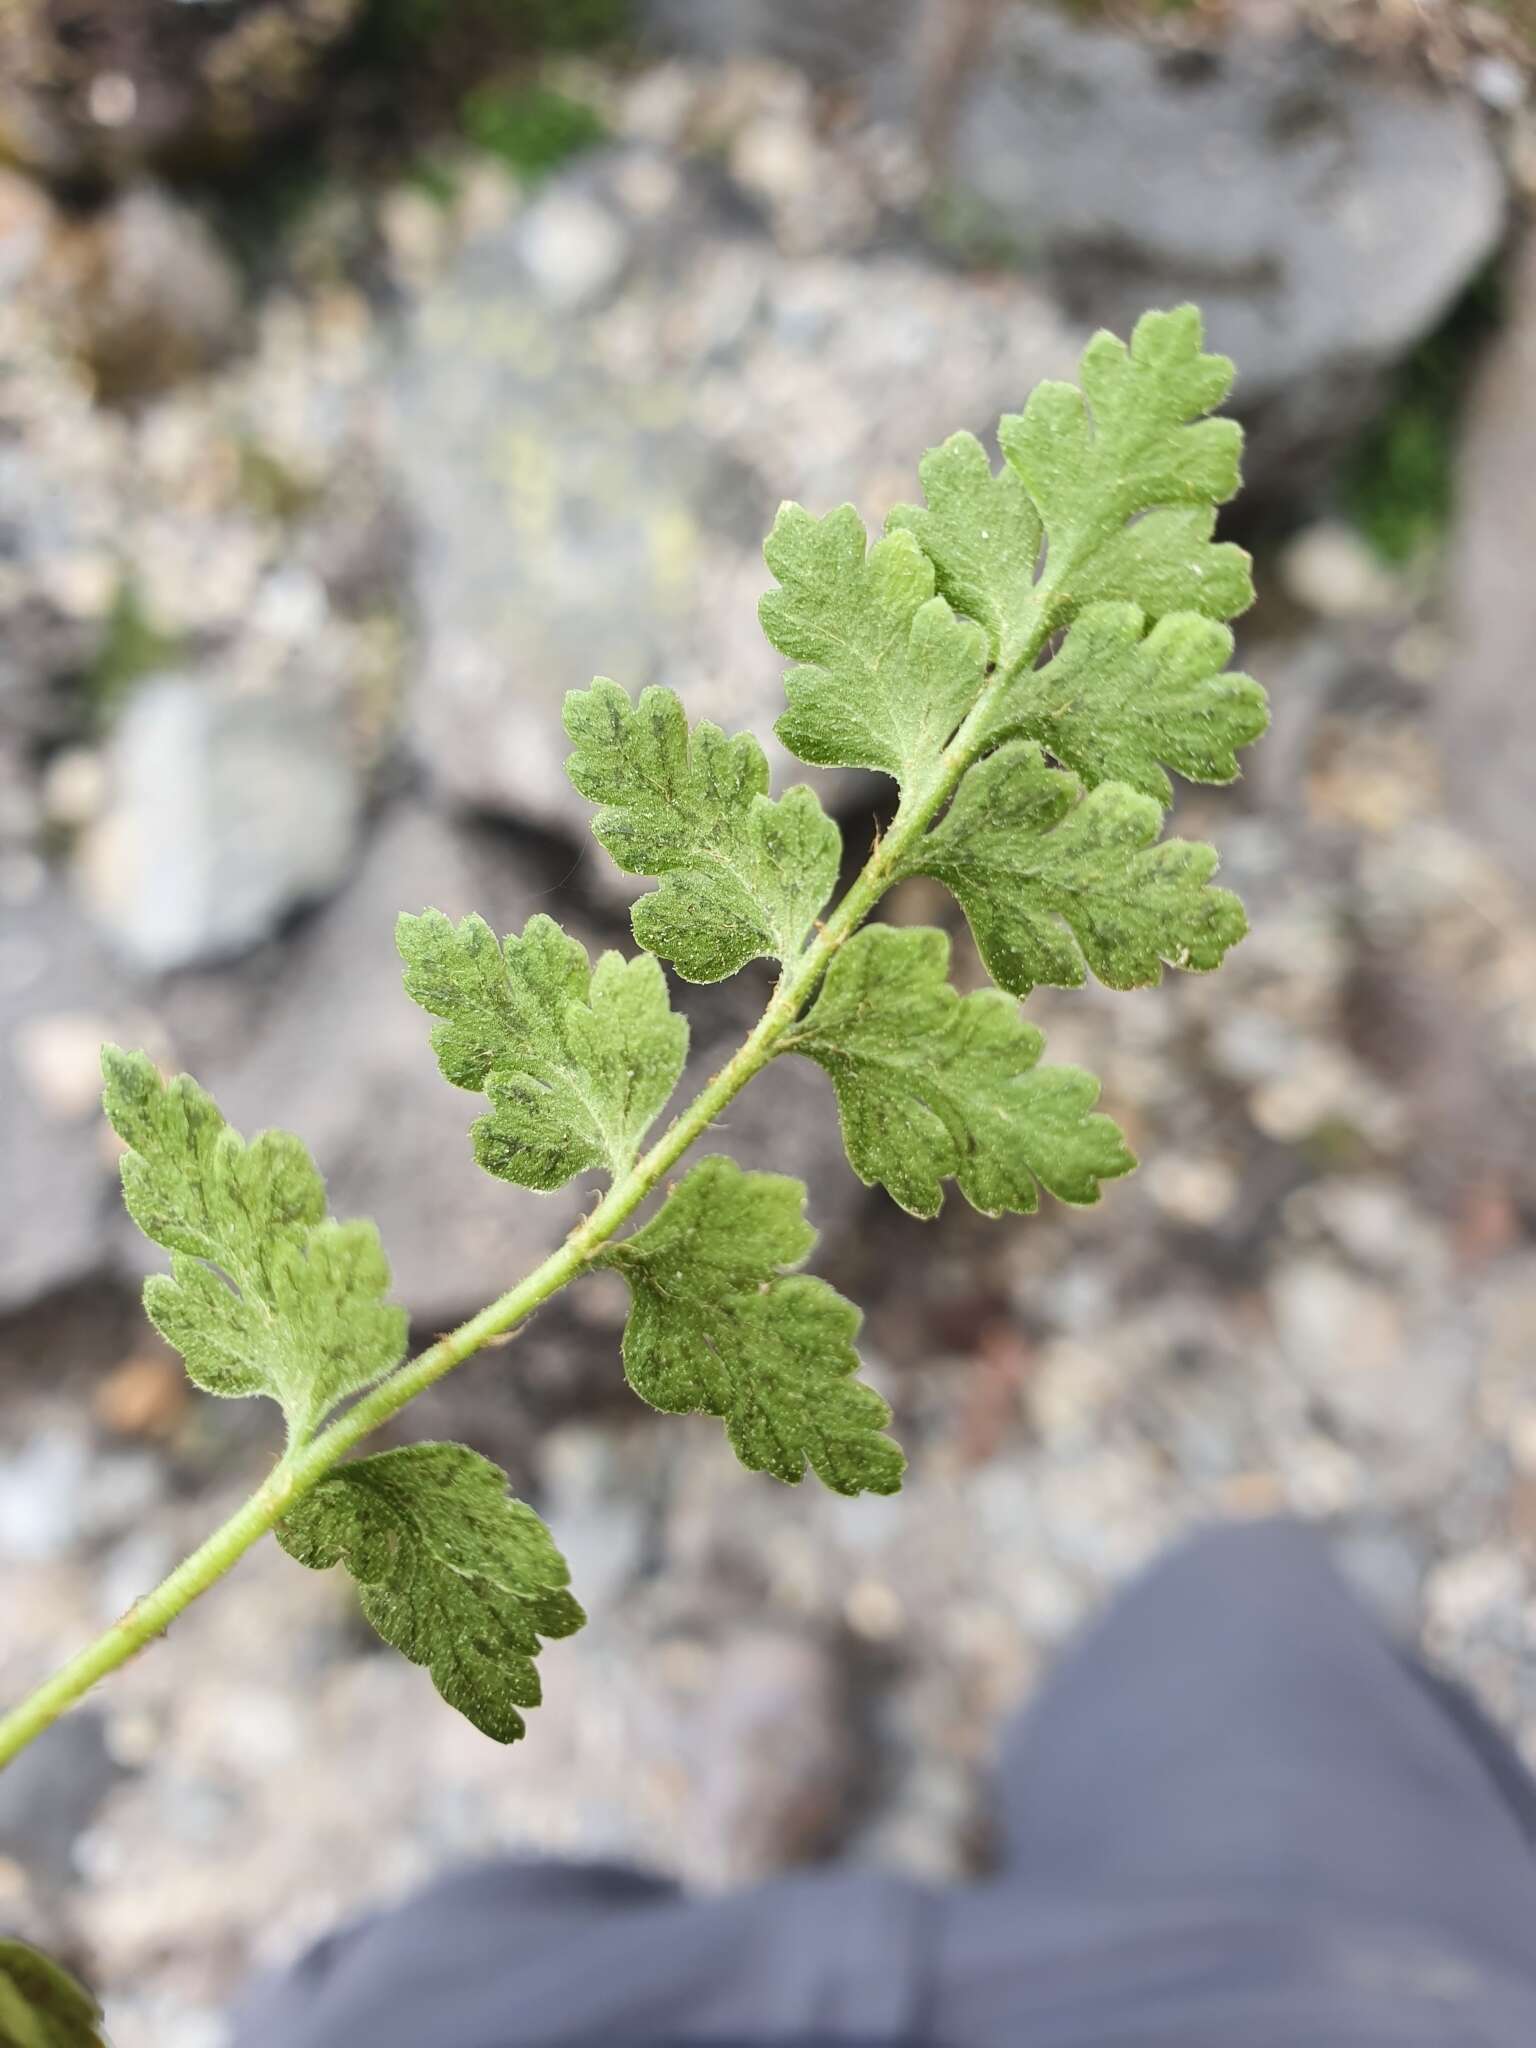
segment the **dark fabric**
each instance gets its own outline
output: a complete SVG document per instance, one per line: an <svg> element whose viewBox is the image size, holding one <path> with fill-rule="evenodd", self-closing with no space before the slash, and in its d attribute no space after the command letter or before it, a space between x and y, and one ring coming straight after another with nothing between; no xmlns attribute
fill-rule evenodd
<svg viewBox="0 0 1536 2048"><path fill-rule="evenodd" d="M1209 1531L1182 1547L1121 1598L1048 1683L1006 1743L998 1777L1003 1860L992 1882L935 1894L868 1871L804 1875L731 1899L693 1902L665 1883L610 1869L497 1864L447 1880L408 1908L332 1937L286 1978L255 1993L237 2031L237 2048L659 2048L873 2043L996 2048L1536 2048L1536 1795L1512 1751L1465 1701L1401 1659L1344 1589L1315 1536L1290 1523Z"/></svg>

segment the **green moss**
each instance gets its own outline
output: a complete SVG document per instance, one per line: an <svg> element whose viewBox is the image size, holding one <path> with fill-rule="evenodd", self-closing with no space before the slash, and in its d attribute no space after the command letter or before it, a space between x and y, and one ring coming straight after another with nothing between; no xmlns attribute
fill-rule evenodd
<svg viewBox="0 0 1536 2048"><path fill-rule="evenodd" d="M439 155L427 151L414 158L405 169L406 181L438 206L445 209L454 205L461 191L461 180L453 166Z"/></svg>
<svg viewBox="0 0 1536 2048"><path fill-rule="evenodd" d="M1362 437L1344 471L1341 482L1342 507L1384 560L1399 565L1435 545L1448 523L1452 505L1455 444L1466 384L1483 344L1503 316L1499 273L1491 265L1472 285L1439 328L1418 347L1401 368L1389 404Z"/></svg>
<svg viewBox="0 0 1536 2048"><path fill-rule="evenodd" d="M988 200L959 187L939 182L924 201L923 216L925 229L936 247L966 268L1038 270L1044 262L1044 245L1027 246Z"/></svg>
<svg viewBox="0 0 1536 2048"><path fill-rule="evenodd" d="M138 680L172 665L180 654L180 642L157 627L148 613L135 583L126 576L119 584L105 621L102 642L80 679L81 696L90 718L98 723L107 721Z"/></svg>
<svg viewBox="0 0 1536 2048"><path fill-rule="evenodd" d="M606 138L602 120L590 105L537 83L511 87L484 84L467 94L461 105L461 124L466 138L529 178L546 174L570 157Z"/></svg>
<svg viewBox="0 0 1536 2048"><path fill-rule="evenodd" d="M285 527L293 525L314 505L319 494L315 486L298 476L271 451L255 441L243 440L238 447L239 488L242 499L259 516Z"/></svg>

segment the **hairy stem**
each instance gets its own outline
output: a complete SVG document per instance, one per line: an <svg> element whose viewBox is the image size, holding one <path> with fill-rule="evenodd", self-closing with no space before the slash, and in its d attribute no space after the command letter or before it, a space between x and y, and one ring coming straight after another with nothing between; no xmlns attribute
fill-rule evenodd
<svg viewBox="0 0 1536 2048"><path fill-rule="evenodd" d="M489 1344L513 1331L579 1274L745 1085L775 1056L787 1031L807 1008L833 955L866 920L901 871L903 857L948 801L975 754L993 704L1015 675L1032 666L1047 635L1047 604L1040 602L1029 634L992 677L924 783L906 791L891 825L828 919L799 957L786 965L773 998L747 1039L654 1144L537 1268L476 1315L386 1376L316 1438L291 1448L252 1496L154 1590L136 1602L109 1628L0 1721L0 1770L107 1674L123 1665L221 1577L354 1447L428 1387Z"/></svg>

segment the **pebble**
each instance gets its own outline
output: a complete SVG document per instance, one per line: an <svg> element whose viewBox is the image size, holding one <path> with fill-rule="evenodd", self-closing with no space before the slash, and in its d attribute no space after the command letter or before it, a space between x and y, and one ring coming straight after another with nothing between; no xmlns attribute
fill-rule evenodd
<svg viewBox="0 0 1536 2048"><path fill-rule="evenodd" d="M1280 580L1289 596L1321 618L1337 620L1363 618L1393 611L1401 602L1399 580L1386 568L1358 530L1335 520L1311 525L1287 543L1279 558Z"/></svg>
<svg viewBox="0 0 1536 2048"><path fill-rule="evenodd" d="M1429 1627L1453 1639L1488 1623L1494 1616L1518 1610L1526 1594L1526 1577L1518 1556L1504 1548L1479 1547L1439 1563L1430 1571L1424 1589L1425 1611Z"/></svg>
<svg viewBox="0 0 1536 2048"><path fill-rule="evenodd" d="M358 771L337 711L299 689L271 695L240 695L199 676L167 676L137 688L110 742L111 801L80 852L80 868L89 901L106 936L139 969L160 972L235 956L270 935L293 910L328 894L348 872L359 833L361 800Z"/></svg>
<svg viewBox="0 0 1536 2048"><path fill-rule="evenodd" d="M83 1529L94 1480L88 1448L81 1436L59 1425L46 1428L14 1450L0 1456L0 1556L13 1563L40 1564L63 1557L77 1541Z"/></svg>
<svg viewBox="0 0 1536 2048"><path fill-rule="evenodd" d="M101 1047L117 1037L111 1020L92 1013L67 1012L35 1014L17 1027L12 1041L17 1068L48 1116L64 1121L78 1121L99 1111L102 1087Z"/></svg>
<svg viewBox="0 0 1536 2048"><path fill-rule="evenodd" d="M546 302L560 312L587 311L599 304L617 285L627 260L629 244L622 223L600 203L579 193L553 190L533 203L518 222L517 243L523 262Z"/></svg>
<svg viewBox="0 0 1536 2048"><path fill-rule="evenodd" d="M89 824L102 808L106 793L106 774L99 749L74 746L62 749L49 761L42 780L42 805L50 823L68 830L78 830Z"/></svg>

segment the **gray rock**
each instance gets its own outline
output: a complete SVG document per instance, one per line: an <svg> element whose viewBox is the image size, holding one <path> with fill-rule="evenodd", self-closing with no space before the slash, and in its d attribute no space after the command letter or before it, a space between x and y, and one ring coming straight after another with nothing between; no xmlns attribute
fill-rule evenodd
<svg viewBox="0 0 1536 2048"><path fill-rule="evenodd" d="M20 1864L34 1880L59 1888L73 1877L73 1847L121 1773L109 1753L103 1716L83 1707L49 1729L0 1775L0 1853Z"/></svg>
<svg viewBox="0 0 1536 2048"><path fill-rule="evenodd" d="M108 1037L141 1044L154 1030L138 1011L129 985L107 957L84 916L62 889L48 887L31 903L7 906L0 941L0 1150L7 1167L0 1179L0 1312L19 1309L98 1273L105 1256L114 1199L112 1153L94 1107L99 1084L85 1069L96 1064L93 1043Z"/></svg>
<svg viewBox="0 0 1536 2048"><path fill-rule="evenodd" d="M44 1429L0 1460L0 1557L10 1562L41 1563L55 1561L67 1553L82 1535L91 1477L89 1449L82 1435L61 1426Z"/></svg>
<svg viewBox="0 0 1536 2048"><path fill-rule="evenodd" d="M569 306L570 280L542 281L530 259L529 218L517 217L470 244L454 270L423 295L406 339L395 390L394 431L407 511L416 532L416 602L424 634L424 667L412 708L415 743L438 785L457 802L585 839L591 811L563 776L562 696L601 672L635 690L652 681L677 687L693 715L767 735L782 706L782 660L760 636L755 605L768 580L759 551L778 499L792 495L821 511L851 497L872 520L913 491L915 462L925 447L962 424L986 431L1041 377L1070 370L1078 341L1030 281L958 278L911 254L785 256L723 206L715 174L696 165L677 177L665 209L629 221L626 280L599 320ZM630 172L653 161L646 150L625 147L570 172L538 203L588 220L623 213ZM612 289L606 275L593 263L583 290Z"/></svg>
<svg viewBox="0 0 1536 2048"><path fill-rule="evenodd" d="M1268 1297L1282 1356L1320 1408L1336 1421L1345 1438L1387 1443L1398 1457L1455 1462L1475 1347L1452 1317L1434 1327L1425 1313L1409 1319L1401 1293L1350 1274L1323 1256L1308 1253L1281 1266L1270 1277Z"/></svg>
<svg viewBox="0 0 1536 2048"><path fill-rule="evenodd" d="M621 1434L581 1420L557 1426L542 1438L539 1507L549 1525L559 1531L558 1540L571 1571L571 1581L590 1617L616 1609L639 1578L663 1480L658 1456L661 1446L654 1432Z"/></svg>
<svg viewBox="0 0 1536 2048"><path fill-rule="evenodd" d="M209 679L168 675L137 688L125 707L110 742L110 803L83 846L82 873L90 906L112 943L139 969L161 972L238 954L271 934L294 909L326 895L345 875L356 840L361 806L360 780L338 710L295 689L247 694L228 692Z"/></svg>
<svg viewBox="0 0 1536 2048"><path fill-rule="evenodd" d="M67 736L77 713L64 692L53 686L60 676L86 668L101 639L101 619L114 589L113 567L102 551L91 480L62 475L49 450L31 445L23 432L0 431L0 753L26 758L39 748ZM88 584L94 578L105 583L99 610ZM12 427L0 404L0 430ZM88 430L88 419L78 421L82 437ZM98 571L103 559L108 563L104 579Z"/></svg>
<svg viewBox="0 0 1536 2048"><path fill-rule="evenodd" d="M691 1874L704 1882L739 1885L827 1856L849 1829L871 1774L847 1664L838 1657L834 1641L780 1628L747 1629L727 1641L719 1656L694 1734L695 1776L689 1833Z"/></svg>
<svg viewBox="0 0 1536 2048"><path fill-rule="evenodd" d="M1211 341L1239 363L1238 404L1254 426L1248 473L1262 484L1295 487L1297 462L1335 451L1379 395L1382 376L1425 334L1498 243L1505 194L1498 158L1475 102L1358 61L1315 40L1230 38L1209 48L1175 50L1122 33L1076 24L1051 8L1007 7L957 104L945 160L946 212L955 233L1047 269L1074 312L1123 333L1143 309L1193 297L1207 312Z"/></svg>
<svg viewBox="0 0 1536 2048"><path fill-rule="evenodd" d="M60 335L88 366L98 393L109 399L139 398L212 366L234 345L243 299L236 267L202 217L159 186L146 183L129 189L95 214L56 230L38 285L39 295L57 320Z"/></svg>
<svg viewBox="0 0 1536 2048"><path fill-rule="evenodd" d="M535 201L517 220L514 230L521 259L542 299L557 310L573 312L590 307L604 299L620 279L628 252L628 239L617 213L579 191L556 187Z"/></svg>
<svg viewBox="0 0 1536 2048"><path fill-rule="evenodd" d="M769 58L799 66L821 83L844 84L862 79L873 65L890 54L912 33L921 13L921 0L777 0L643 0L639 20L655 42L686 54L712 60L746 57Z"/></svg>
<svg viewBox="0 0 1536 2048"><path fill-rule="evenodd" d="M1530 483L1536 468L1536 238L1528 238L1514 267L1508 323L1484 367L1467 418L1457 474L1456 516L1445 583L1450 599L1451 671L1439 696L1439 730L1449 806L1457 824L1492 850L1526 889L1536 891L1536 833L1532 829L1532 795L1536 788L1536 697L1531 688L1532 648L1536 643L1536 591L1530 569L1536 550L1536 501Z"/></svg>

